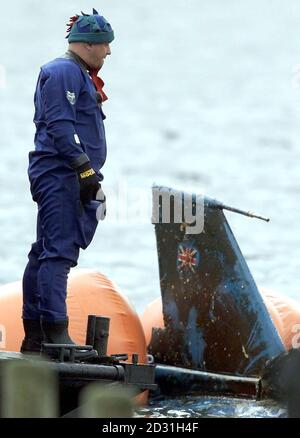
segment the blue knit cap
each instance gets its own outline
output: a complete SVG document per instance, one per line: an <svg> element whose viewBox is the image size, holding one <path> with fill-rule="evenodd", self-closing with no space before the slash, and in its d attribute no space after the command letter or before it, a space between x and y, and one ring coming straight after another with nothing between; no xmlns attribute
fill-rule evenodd
<svg viewBox="0 0 300 438"><path fill-rule="evenodd" d="M76 15L70 18L70 23L66 26L70 26L67 30L68 34L66 37L69 43L76 42L99 43L111 43L114 39L114 33L111 26L103 16L100 16L98 12L93 8L93 14L89 15L82 12L82 16Z"/></svg>

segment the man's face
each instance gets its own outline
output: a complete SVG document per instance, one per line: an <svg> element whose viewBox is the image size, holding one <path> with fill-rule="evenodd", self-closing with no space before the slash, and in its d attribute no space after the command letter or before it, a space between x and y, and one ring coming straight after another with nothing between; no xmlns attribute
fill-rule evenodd
<svg viewBox="0 0 300 438"><path fill-rule="evenodd" d="M101 69L104 63L104 58L105 60L106 56L111 54L110 46L109 43L103 43L99 44L92 44L89 48L89 55L90 59L88 63L90 66L96 69Z"/></svg>

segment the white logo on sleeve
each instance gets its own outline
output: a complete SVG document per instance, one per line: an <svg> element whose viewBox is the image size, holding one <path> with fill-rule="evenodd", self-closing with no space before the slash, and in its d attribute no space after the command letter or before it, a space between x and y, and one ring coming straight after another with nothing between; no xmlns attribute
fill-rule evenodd
<svg viewBox="0 0 300 438"><path fill-rule="evenodd" d="M76 97L74 92L66 91L66 96L71 105L74 105L76 100Z"/></svg>
<svg viewBox="0 0 300 438"><path fill-rule="evenodd" d="M75 132L74 137L76 144L80 144L80 141L78 136Z"/></svg>

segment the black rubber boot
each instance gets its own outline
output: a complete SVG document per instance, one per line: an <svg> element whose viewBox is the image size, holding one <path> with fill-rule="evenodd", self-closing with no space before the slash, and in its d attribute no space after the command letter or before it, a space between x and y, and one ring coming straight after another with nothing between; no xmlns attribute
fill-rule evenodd
<svg viewBox="0 0 300 438"><path fill-rule="evenodd" d="M64 320L56 321L42 321L41 325L44 335L45 343L54 344L61 344L76 345L70 337L68 331L68 319ZM76 350L74 355L74 359L83 361L94 358L98 356L97 352L94 350L86 350ZM55 349L47 349L47 354L51 357L56 359L59 358L60 353L59 350L54 348ZM69 360L70 358L70 350L65 350L64 359Z"/></svg>
<svg viewBox="0 0 300 438"><path fill-rule="evenodd" d="M24 354L35 354L40 353L41 349L41 345L43 341L43 335L40 322L39 320L31 320L23 319L23 324L25 335L21 345L20 351Z"/></svg>

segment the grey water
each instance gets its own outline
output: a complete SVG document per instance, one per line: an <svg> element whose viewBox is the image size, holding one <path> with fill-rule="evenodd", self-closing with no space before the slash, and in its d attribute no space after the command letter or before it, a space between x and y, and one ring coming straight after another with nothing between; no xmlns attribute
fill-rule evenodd
<svg viewBox="0 0 300 438"><path fill-rule="evenodd" d="M124 2L102 2L99 6L90 0L67 2L27 0L12 1L1 4L0 50L0 284L18 280L22 275L30 245L34 241L36 208L31 199L26 171L28 153L33 147L33 94L40 65L64 53L66 47L65 26L70 16L97 7L109 19L115 30L116 38L111 46L112 54L106 61L101 73L109 99L105 104L108 156L103 171L105 178L103 186L108 195L108 217L100 224L93 244L80 256L79 267L96 268L117 283L141 314L146 305L160 294L155 238L151 218L151 185L155 183L206 194L230 205L270 217L271 221L267 223L230 213L226 215L259 288L270 288L294 298L299 299L299 207L300 184L299 176L300 90L300 52L299 37L300 3L296 0L242 0L174 0L170 2L128 0ZM268 405L265 409L253 402L236 402L224 399L215 404L206 399L191 401L157 407L156 413L174 411L208 414L217 405L219 413L255 416L259 412L266 416L279 416L281 412Z"/></svg>
<svg viewBox="0 0 300 438"><path fill-rule="evenodd" d="M249 400L237 398L215 397L205 396L187 396L180 398L173 398L151 403L149 407L141 409L139 414L149 418L209 418L207 417L216 418L287 418L287 410L285 406L270 400L258 401Z"/></svg>

